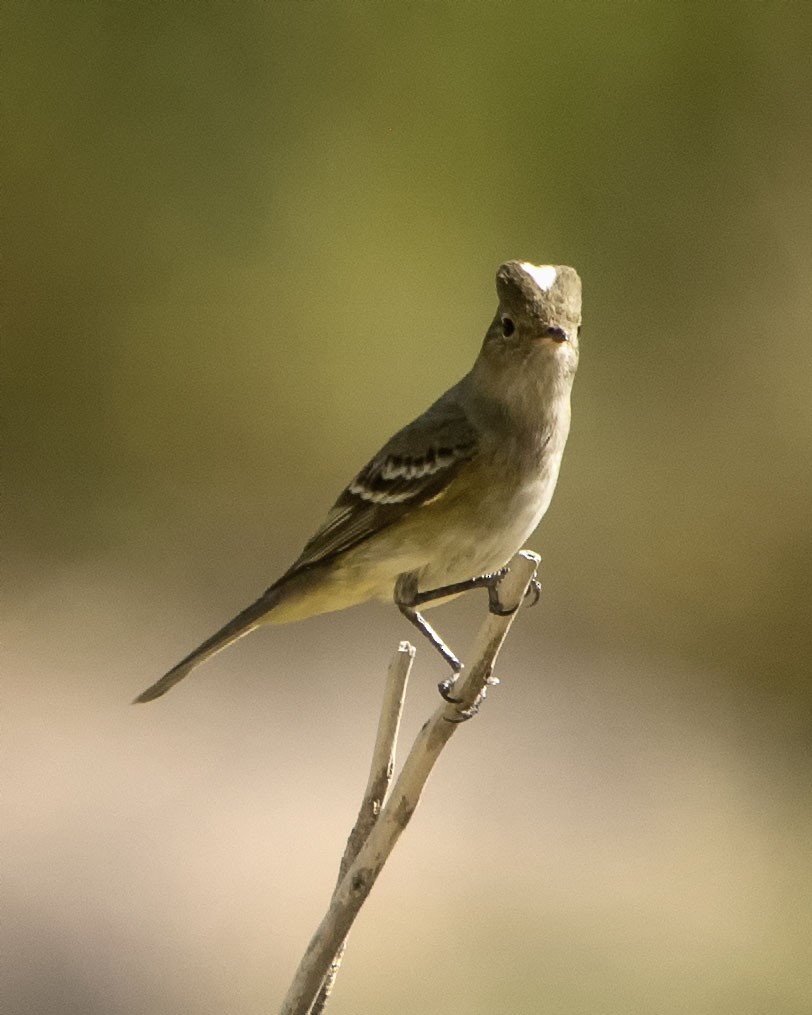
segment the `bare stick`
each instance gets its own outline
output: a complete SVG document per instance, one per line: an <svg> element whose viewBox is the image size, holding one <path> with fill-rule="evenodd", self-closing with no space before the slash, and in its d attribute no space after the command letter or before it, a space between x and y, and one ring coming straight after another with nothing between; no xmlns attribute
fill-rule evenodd
<svg viewBox="0 0 812 1015"><path fill-rule="evenodd" d="M503 615L489 614L479 631L471 657L473 661L469 673L454 688L460 700L458 704L442 704L424 725L417 737L388 799L356 857L335 890L327 912L304 954L281 1010L281 1015L308 1015L333 960L392 850L415 810L427 779L443 748L460 724L460 720L474 714L490 682L495 660L538 567L539 556L523 550L511 560L509 572L499 584L499 599L504 611Z"/></svg>
<svg viewBox="0 0 812 1015"><path fill-rule="evenodd" d="M376 740L372 757L368 782L355 824L350 835L340 864L337 888L370 832L380 813L394 773L396 745L408 679L415 655L415 648L404 640L391 660L387 676ZM331 994L346 946L346 937L334 955L309 1015L321 1015Z"/></svg>

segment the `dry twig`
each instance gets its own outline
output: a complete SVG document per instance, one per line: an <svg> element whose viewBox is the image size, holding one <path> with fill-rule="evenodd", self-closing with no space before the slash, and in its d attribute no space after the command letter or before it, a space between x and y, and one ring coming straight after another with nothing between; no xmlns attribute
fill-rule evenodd
<svg viewBox="0 0 812 1015"><path fill-rule="evenodd" d="M481 627L471 654L470 670L454 689L460 703L442 703L420 730L398 778L377 819L373 821L364 841L358 847L354 829L344 857L349 859L351 847L358 850L335 890L326 914L308 945L282 1007L280 1015L306 1015L310 1013L353 922L402 832L412 816L428 777L442 750L463 719L475 714L491 682L495 660L538 567L538 555L522 550L510 561L509 572L498 585L499 598L504 610L503 614L490 613ZM384 721L383 716L377 741L381 742ZM374 763L369 785L376 779L374 766L380 761Z"/></svg>
<svg viewBox="0 0 812 1015"><path fill-rule="evenodd" d="M367 838L381 810L394 773L396 744L408 680L415 654L415 648L404 640L390 662L368 781L357 819L348 839L339 869L338 886ZM331 963L310 1011L310 1015L321 1015L329 998L346 946L346 937L341 943Z"/></svg>

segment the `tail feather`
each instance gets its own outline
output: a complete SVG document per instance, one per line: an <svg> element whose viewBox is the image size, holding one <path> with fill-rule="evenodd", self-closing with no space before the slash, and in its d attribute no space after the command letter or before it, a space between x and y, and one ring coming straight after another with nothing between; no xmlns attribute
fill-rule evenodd
<svg viewBox="0 0 812 1015"><path fill-rule="evenodd" d="M178 663L156 682L135 698L133 703L144 703L159 698L186 676L197 666L257 627L278 602L279 596L270 590L259 599L240 613Z"/></svg>

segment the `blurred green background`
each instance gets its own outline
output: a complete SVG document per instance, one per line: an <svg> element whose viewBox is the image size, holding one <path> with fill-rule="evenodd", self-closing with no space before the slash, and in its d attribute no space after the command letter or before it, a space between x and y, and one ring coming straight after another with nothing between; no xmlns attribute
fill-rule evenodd
<svg viewBox="0 0 812 1015"><path fill-rule="evenodd" d="M295 556L342 486L383 440L468 369L495 307L493 272L508 257L576 265L584 281L584 327L572 433L552 510L530 545L542 553L543 602L516 623L488 707L456 737L353 933L331 1012L600 1015L807 1015L812 1007L810 736L812 502L812 14L808 3L301 3L6 3L2 70L6 112L3 312L5 755L4 957L8 1011L132 1015L274 1011L322 911L365 778L383 672L406 623L383 604L253 635L154 705L132 710L127 701L269 584ZM441 663L420 645L403 735L413 734L435 703ZM462 653L483 615L483 597L471 596L434 618Z"/></svg>

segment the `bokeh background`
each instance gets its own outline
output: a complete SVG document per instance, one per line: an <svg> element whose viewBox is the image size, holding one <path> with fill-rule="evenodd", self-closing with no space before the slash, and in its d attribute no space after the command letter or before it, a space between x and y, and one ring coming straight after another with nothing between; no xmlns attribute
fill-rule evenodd
<svg viewBox="0 0 812 1015"><path fill-rule="evenodd" d="M812 16L808 3L301 3L7 3L4 7L2 75L6 110L3 345L4 495L4 992L9 1012L117 1015L275 1011L324 906L364 782L384 669L406 623L383 603L251 636L152 706L130 708L130 698L267 586L296 554L342 486L384 439L468 369L494 310L494 270L508 257L576 265L584 280L585 319L572 433L554 506L530 545L542 553L543 602L518 620L501 662L502 682L477 720L459 731L355 928L331 1012L600 1015L807 1015L812 1007L810 736L812 502ZM404 724L405 745L435 704L441 662L420 645ZM435 618L463 654L485 610L475 594Z"/></svg>

